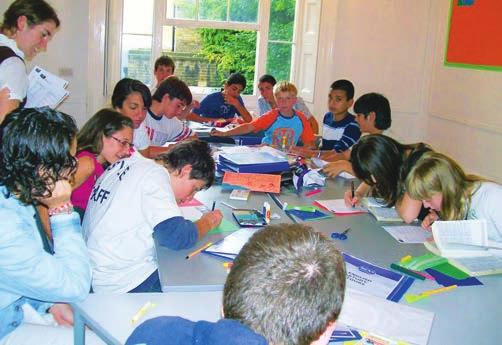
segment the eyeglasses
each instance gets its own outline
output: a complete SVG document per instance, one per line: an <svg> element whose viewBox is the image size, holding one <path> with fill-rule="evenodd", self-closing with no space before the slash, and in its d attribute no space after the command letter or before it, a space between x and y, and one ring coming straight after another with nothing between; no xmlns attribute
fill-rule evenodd
<svg viewBox="0 0 502 345"><path fill-rule="evenodd" d="M133 148L134 146L134 144L129 142L130 141L120 139L115 137L113 135L109 136L119 143L124 147L128 146L129 148Z"/></svg>

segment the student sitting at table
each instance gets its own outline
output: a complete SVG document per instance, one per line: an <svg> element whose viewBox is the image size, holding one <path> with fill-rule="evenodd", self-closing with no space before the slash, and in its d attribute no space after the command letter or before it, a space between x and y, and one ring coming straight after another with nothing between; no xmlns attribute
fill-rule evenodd
<svg viewBox="0 0 502 345"><path fill-rule="evenodd" d="M211 136L217 136L221 137L247 134L251 132L266 131L261 143L282 148L290 148L298 143L300 138L305 148L311 148L314 144L314 135L308 121L301 112L294 110L293 107L297 100L297 89L292 83L285 81L281 81L274 86L274 93L277 104L276 108L249 123L242 124L232 129L224 131L215 130L211 132Z"/></svg>
<svg viewBox="0 0 502 345"><path fill-rule="evenodd" d="M349 148L357 142L361 134L358 124L354 115L350 114L348 110L353 105L354 87L350 81L342 79L332 83L330 87L330 92L328 96L328 106L330 111L326 113L323 119L323 125L321 146L323 151L311 150L306 150L302 148L296 149L292 152L298 155L306 157L311 157L315 155L329 161L336 157L349 155Z"/></svg>
<svg viewBox="0 0 502 345"><path fill-rule="evenodd" d="M163 55L156 59L154 66L154 74L156 82L150 89L153 95L157 89L162 81L168 77L174 74L175 68L175 64L173 59L167 55Z"/></svg>
<svg viewBox="0 0 502 345"><path fill-rule="evenodd" d="M204 321L193 322L180 317L166 316L150 319L139 325L127 340L126 345L145 344L151 345L170 344L201 344L212 345L227 344L318 345L328 344L343 303L345 287L345 266L342 257L333 242L311 228L300 224L280 224L268 226L254 234L243 248L235 260L226 281L223 293L223 310L224 318L215 323Z"/></svg>
<svg viewBox="0 0 502 345"><path fill-rule="evenodd" d="M133 136L133 143L135 148L141 153L146 156L149 156L148 147L150 143L145 126L144 121L148 108L152 105L152 100L150 92L147 86L138 80L127 78L122 78L115 86L111 98L111 102L114 109L123 115L131 119L133 123L133 127L134 131Z"/></svg>
<svg viewBox="0 0 502 345"><path fill-rule="evenodd" d="M258 89L261 95L258 99L258 103L259 113L260 116L278 107L274 96L273 89L277 81L272 75L266 74L259 78ZM294 105L293 108L303 113L308 120L314 133L319 133L319 126L315 118L312 114L302 98L298 96L297 101Z"/></svg>
<svg viewBox="0 0 502 345"><path fill-rule="evenodd" d="M186 117L187 120L198 122L213 122L217 120L226 120L230 121L237 117L241 117L243 122L250 122L253 118L246 108L240 95L246 86L246 79L241 73L232 73L225 83L222 91L219 91L208 95L202 100L198 106L193 109L191 114Z"/></svg>
<svg viewBox="0 0 502 345"><path fill-rule="evenodd" d="M354 104L354 111L356 114L356 120L358 123L362 133L373 134L383 134L391 125L391 110L389 102L386 97L378 93L367 93L358 98ZM350 160L350 149L341 153L327 157L331 161L327 165L323 167L323 172L331 177L335 177L344 171L354 175L354 174Z"/></svg>
<svg viewBox="0 0 502 345"><path fill-rule="evenodd" d="M384 135L373 134L362 137L358 143L352 147L351 158L352 166L356 177L362 181L352 198L352 191L345 192L345 201L348 206L358 205L364 196L374 196L380 198L389 207L395 206L398 213L407 224L413 221L418 217L423 218L427 213L420 201L412 199L406 191L404 184L410 170L424 153L431 151L430 147L422 143L406 145L402 144L391 138Z"/></svg>
<svg viewBox="0 0 502 345"><path fill-rule="evenodd" d="M478 176L466 174L456 161L445 155L435 152L426 152L411 169L406 179L406 189L411 198L423 202L424 207L430 208L430 212L422 223L423 227L429 230L433 222L438 219L445 220L485 219L488 223L488 239L497 242L502 242L502 213L497 207L502 204L502 185L488 181Z"/></svg>
<svg viewBox="0 0 502 345"><path fill-rule="evenodd" d="M176 116L180 116L187 106L192 103L192 94L185 82L175 76L169 76L159 85L156 91L152 96L152 104L148 109L144 124L151 146L161 146L168 142L177 142L188 138L193 134L190 128Z"/></svg>
<svg viewBox="0 0 502 345"><path fill-rule="evenodd" d="M69 116L46 107L34 109L30 108L18 109L7 115L2 126L2 149L0 155L0 226L2 233L0 237L0 344L71 344L73 337L72 328L59 326L71 326L73 322L73 312L67 303L82 301L90 293L91 271L86 247L82 237L79 218L70 201L71 187L69 182L77 166L75 158L77 128L73 119ZM48 208L52 237L51 242L40 227L34 205L45 204Z"/></svg>
<svg viewBox="0 0 502 345"><path fill-rule="evenodd" d="M165 88L158 95L161 101L155 100L155 110L151 110L152 115L146 115L153 104L148 87L139 81L128 78L124 78L115 85L112 97L112 104L115 109L132 120L134 125L133 142L135 149L145 157L149 158L153 158L169 149L158 145L164 143L173 137L179 135L180 141L187 134L191 134L190 130L178 119L170 119L155 115L154 111L163 111L164 106L170 99L163 102L162 99L167 89ZM182 95L191 99L191 93L183 82L176 78L176 82L167 84L171 87L174 84L181 87L181 91L170 92ZM169 114L173 113L177 114L180 112L173 107L166 110ZM153 140L157 145L152 142Z"/></svg>
<svg viewBox="0 0 502 345"><path fill-rule="evenodd" d="M87 206L88 200L95 182L101 175L106 167L125 157L129 156L132 147L133 125L131 119L111 109L102 109L87 121L77 135L77 151L78 167L72 184L73 190L71 198L74 208L79 214L82 219Z"/></svg>
<svg viewBox="0 0 502 345"><path fill-rule="evenodd" d="M160 155L154 160L145 159L137 154L112 164L95 184L88 205L83 223L84 232L93 270L92 288L96 292L124 293L129 292L161 292L155 256L154 237L158 240L159 244L175 250L190 247L210 230L218 226L223 216L219 210L205 213L200 220L193 222L184 219L177 203L191 200L196 192L209 187L214 182L215 166L208 143L195 140L183 142L175 146L168 152Z"/></svg>

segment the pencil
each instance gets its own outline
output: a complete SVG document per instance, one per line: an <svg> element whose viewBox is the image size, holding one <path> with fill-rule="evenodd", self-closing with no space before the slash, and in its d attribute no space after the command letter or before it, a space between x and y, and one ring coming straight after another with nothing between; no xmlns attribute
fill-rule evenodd
<svg viewBox="0 0 502 345"><path fill-rule="evenodd" d="M209 247L213 244L212 242L208 242L203 246L192 252L185 257L187 259L189 259L194 256L198 254Z"/></svg>
<svg viewBox="0 0 502 345"><path fill-rule="evenodd" d="M236 207L229 204L225 202L220 202L221 204L228 207L232 209L237 209Z"/></svg>
<svg viewBox="0 0 502 345"><path fill-rule="evenodd" d="M134 324L142 317L148 312L148 310L156 306L157 305L149 301L144 304L132 318L131 321L132 324Z"/></svg>

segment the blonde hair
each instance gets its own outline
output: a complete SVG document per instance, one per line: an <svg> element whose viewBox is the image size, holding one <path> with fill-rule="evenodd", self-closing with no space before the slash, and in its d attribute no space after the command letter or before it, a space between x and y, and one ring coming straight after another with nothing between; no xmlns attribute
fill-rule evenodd
<svg viewBox="0 0 502 345"><path fill-rule="evenodd" d="M281 92L288 92L295 97L296 97L298 92L296 86L292 83L288 81L280 81L275 85L273 90L274 96L276 96Z"/></svg>
<svg viewBox="0 0 502 345"><path fill-rule="evenodd" d="M406 189L411 198L418 200L427 200L437 193L442 193L441 218L444 220L455 220L464 219L468 210L472 195L479 186L479 182L484 181L484 179L475 175L467 175L456 161L445 155L440 153L431 151L424 154L411 169L406 179Z"/></svg>

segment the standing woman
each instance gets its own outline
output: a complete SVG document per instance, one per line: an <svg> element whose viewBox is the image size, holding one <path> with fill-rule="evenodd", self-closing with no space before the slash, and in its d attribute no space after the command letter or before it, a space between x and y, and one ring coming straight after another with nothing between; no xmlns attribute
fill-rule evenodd
<svg viewBox="0 0 502 345"><path fill-rule="evenodd" d="M111 109L102 109L89 119L79 132L77 136L77 153L78 165L73 184L73 189L71 200L76 210L82 219L95 182L104 171L107 166L114 163L119 160L130 155L130 151L133 146L132 142L133 138L133 123L131 119Z"/></svg>
<svg viewBox="0 0 502 345"><path fill-rule="evenodd" d="M0 88L5 86L9 88L10 92L10 98L6 107L0 114L0 123L2 122L6 114L15 109L23 106L26 102L26 98L28 86L28 80L26 74L25 60L30 60L36 56L39 52L47 49L47 44L51 40L60 24L59 19L55 11L49 4L42 0L17 0L12 3L4 14L3 21L0 28Z"/></svg>

